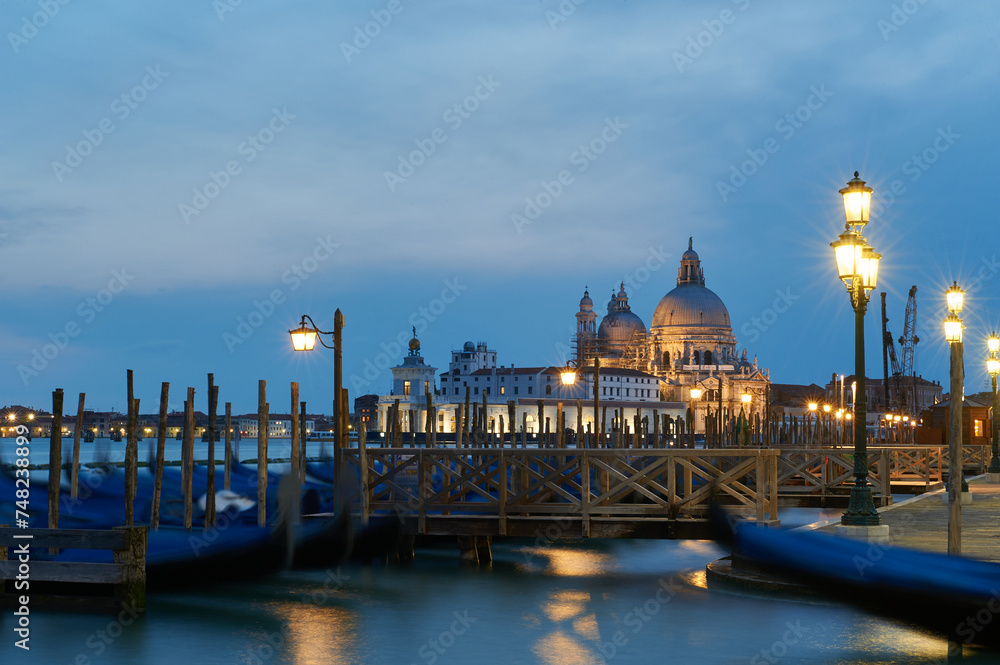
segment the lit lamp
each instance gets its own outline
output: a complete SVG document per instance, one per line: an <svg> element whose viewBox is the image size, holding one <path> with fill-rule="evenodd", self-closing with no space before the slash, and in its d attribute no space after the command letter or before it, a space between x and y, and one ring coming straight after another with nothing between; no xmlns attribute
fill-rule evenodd
<svg viewBox="0 0 1000 665"><path fill-rule="evenodd" d="M992 435L992 455L988 470L988 481L992 483L1000 483L1000 451L998 451L998 425L997 416L998 410L997 377L1000 372L1000 358L997 353L1000 349L1000 338L994 331L987 340L989 355L987 362L987 370L991 377L992 393L991 425Z"/></svg>
<svg viewBox="0 0 1000 665"><path fill-rule="evenodd" d="M573 360L569 360L565 368L560 373L562 385L571 385L575 384L577 376L577 363Z"/></svg>
<svg viewBox="0 0 1000 665"><path fill-rule="evenodd" d="M846 286L855 315L855 379L858 387L855 394L854 461L854 481L847 510L842 517L841 524L846 527L876 527L880 525L880 516L876 510L868 481L867 420L864 351L864 319L870 294L877 284L878 268L881 256L867 243L861 232L869 221L872 189L855 172L854 176L840 192L843 198L846 222L844 232L831 245L834 249L838 275Z"/></svg>
<svg viewBox="0 0 1000 665"><path fill-rule="evenodd" d="M948 434L949 438L949 481L947 494L949 505L948 528L948 554L957 554L961 553L961 538L960 534L962 493L969 492L962 471L962 413L964 402L964 373L962 331L964 327L960 316L964 302L964 290L954 282L946 292L946 302L949 313L943 321L945 336L950 348L950 393Z"/></svg>
<svg viewBox="0 0 1000 665"><path fill-rule="evenodd" d="M346 404L343 404L342 385L342 331L346 319L338 307L334 317L334 328L332 332L320 330L310 316L302 315L299 329L289 330L294 351L310 351L314 349L317 339L323 347L334 350L334 397L333 401L335 430L334 445L334 476L339 478L341 452L347 439ZM322 335L332 335L332 346L323 341Z"/></svg>
<svg viewBox="0 0 1000 665"><path fill-rule="evenodd" d="M702 396L703 392L700 388L695 387L690 389L691 405L691 447L694 448L695 444L694 437L695 439L696 421L695 401L700 400Z"/></svg>

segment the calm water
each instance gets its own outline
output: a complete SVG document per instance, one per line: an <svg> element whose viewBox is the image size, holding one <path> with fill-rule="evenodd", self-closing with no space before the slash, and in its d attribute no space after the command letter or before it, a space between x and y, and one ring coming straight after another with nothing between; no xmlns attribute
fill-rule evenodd
<svg viewBox="0 0 1000 665"><path fill-rule="evenodd" d="M67 663L231 664L272 663L304 665L360 663L448 665L477 663L567 665L582 663L931 663L943 661L946 645L939 639L844 607L738 595L706 588L705 565L723 554L713 543L698 541L579 541L542 545L522 540L493 543L494 563L478 567L460 567L454 547L421 548L412 564L390 567L351 565L325 571L289 572L256 582L216 587L196 592L150 596L145 616L123 627L107 616L66 613L33 613L31 653L13 647L13 616L6 610L0 620L0 662ZM788 510L781 516L788 526L836 516L837 511ZM1000 662L992 653L974 653L963 662Z"/></svg>

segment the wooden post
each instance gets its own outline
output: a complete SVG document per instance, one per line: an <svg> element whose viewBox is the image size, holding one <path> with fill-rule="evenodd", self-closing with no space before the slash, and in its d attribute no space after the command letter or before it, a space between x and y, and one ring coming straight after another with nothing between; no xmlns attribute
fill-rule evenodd
<svg viewBox="0 0 1000 665"><path fill-rule="evenodd" d="M481 430L481 440L480 444L482 448L485 446L488 440L487 436L488 430L488 415L487 396L485 390L482 393L482 406L480 414L482 423Z"/></svg>
<svg viewBox="0 0 1000 665"><path fill-rule="evenodd" d="M342 388L340 393L341 401L341 412L342 416L341 429L341 439L342 443L340 451L341 461L335 468L338 474L342 473L344 468L343 459L344 452L349 446L349 438L350 412L348 390L347 388ZM339 475L334 477L340 479Z"/></svg>
<svg viewBox="0 0 1000 665"><path fill-rule="evenodd" d="M595 448L600 447L601 437L603 433L603 423L599 421L600 393L599 387L600 377L600 359L595 357L594 366L593 406L593 419L596 438L592 442ZM600 422L601 429L597 430Z"/></svg>
<svg viewBox="0 0 1000 665"><path fill-rule="evenodd" d="M208 418L209 419L208 430L209 437L207 453L207 477L206 500L205 530L214 527L216 516L216 485L215 462L215 444L216 422L219 388L214 382L214 374L208 374L209 391Z"/></svg>
<svg viewBox="0 0 1000 665"><path fill-rule="evenodd" d="M162 484L162 478L165 450L166 429L169 389L169 382L162 382L161 389L155 467L154 486L150 520L150 526L157 530L159 525L159 508Z"/></svg>
<svg viewBox="0 0 1000 665"><path fill-rule="evenodd" d="M300 424L298 407L299 405L299 384L296 382L291 382L290 386L291 400L291 444L290 461L291 465L290 470L293 477L297 479L300 477L300 447L299 434L300 426L304 428L304 424Z"/></svg>
<svg viewBox="0 0 1000 665"><path fill-rule="evenodd" d="M545 423L544 414L544 404L542 399L536 400L537 412L538 448L546 447L547 442L544 439L544 427Z"/></svg>
<svg viewBox="0 0 1000 665"><path fill-rule="evenodd" d="M456 440L456 448L459 449L463 447L463 436L464 432L463 417L463 404L459 403L456 407L456 426L455 430Z"/></svg>
<svg viewBox="0 0 1000 665"><path fill-rule="evenodd" d="M299 405L300 411L299 424L300 452L299 483L305 483L307 467L307 440L308 436L307 425L307 402L301 401Z"/></svg>
<svg viewBox="0 0 1000 665"><path fill-rule="evenodd" d="M57 530L59 518L59 492L61 476L61 445L63 402L63 389L57 389L52 393L53 417L50 434L50 442L48 480L48 528Z"/></svg>
<svg viewBox="0 0 1000 665"><path fill-rule="evenodd" d="M81 433L83 425L83 419L85 400L85 393L80 393L75 426L73 453L71 471L71 497L75 499L78 494L79 460Z"/></svg>
<svg viewBox="0 0 1000 665"><path fill-rule="evenodd" d="M137 485L138 457L137 424L139 405L139 399L132 399L128 416L128 427L129 437L127 445L125 470L126 476L125 492L126 526L134 526L134 502L136 497Z"/></svg>
<svg viewBox="0 0 1000 665"><path fill-rule="evenodd" d="M556 436L557 448L562 449L565 447L563 420L564 415L563 412L563 404L560 400L557 404L556 425L557 431Z"/></svg>
<svg viewBox="0 0 1000 665"><path fill-rule="evenodd" d="M514 400L508 400L508 421L510 429L511 443L511 449L516 448L516 442L515 438L516 432L516 404Z"/></svg>
<svg viewBox="0 0 1000 665"><path fill-rule="evenodd" d="M232 447L232 429L231 402L225 403L225 456L224 479L224 489L228 491L231 486Z"/></svg>
<svg viewBox="0 0 1000 665"><path fill-rule="evenodd" d="M266 397L266 380L259 380L258 389L258 435L257 476L258 526L265 527L267 518L266 511L267 465L269 422L268 407ZM340 392L336 391L335 398Z"/></svg>
<svg viewBox="0 0 1000 665"><path fill-rule="evenodd" d="M116 591L123 604L142 611L145 607L146 573L145 563L147 547L148 531L146 527L126 526L128 527L114 527L114 531L124 531L126 538L126 547L121 550L115 550L112 555L114 563L122 567L122 580Z"/></svg>
<svg viewBox="0 0 1000 665"><path fill-rule="evenodd" d="M425 437L425 448L431 446L432 418L432 397L429 390L429 382L425 382L425 421L424 425Z"/></svg>
<svg viewBox="0 0 1000 665"><path fill-rule="evenodd" d="M184 458L184 480L183 484L184 502L184 528L190 530L192 526L193 500L193 446L195 422L194 413L194 401L195 391L193 387L188 387L187 392L188 399L185 403L185 431L183 444L185 453Z"/></svg>
<svg viewBox="0 0 1000 665"><path fill-rule="evenodd" d="M370 498L368 490L369 480L367 454L366 427L363 423L358 432L359 439L358 444L359 467L361 502L361 515L362 525L368 525L370 514Z"/></svg>
<svg viewBox="0 0 1000 665"><path fill-rule="evenodd" d="M656 448L661 447L659 446L660 440L660 420L658 410L654 409L652 418L653 422L653 434L651 443L647 443L647 447Z"/></svg>
<svg viewBox="0 0 1000 665"><path fill-rule="evenodd" d="M473 447L475 444L469 437L471 430L471 426L470 417L472 413L470 409L471 391L471 387L467 384L465 387L465 393L464 410L465 414L464 433L466 439L470 447Z"/></svg>
<svg viewBox="0 0 1000 665"><path fill-rule="evenodd" d="M345 422L347 415L343 410L342 379L342 369L343 365L342 354L343 348L342 331L345 324L345 318L338 307L335 313L334 338L334 366L335 382L334 389L335 424L334 459L334 478L339 480L341 467L341 452L346 444L345 437L347 430Z"/></svg>
<svg viewBox="0 0 1000 665"><path fill-rule="evenodd" d="M395 423L394 421L395 436L394 447L400 448L403 446L402 425L402 416L400 410L400 401L398 398L394 400ZM411 436L411 447L413 444L413 412L408 410Z"/></svg>
<svg viewBox="0 0 1000 665"><path fill-rule="evenodd" d="M584 438L583 424L582 405L581 400L577 399L576 402L576 440L575 447L579 449L585 447Z"/></svg>
<svg viewBox="0 0 1000 665"><path fill-rule="evenodd" d="M607 410L607 406L605 405L601 407L600 425L599 438L599 447L605 447L606 440L604 435L606 430ZM596 419L596 413L595 416Z"/></svg>

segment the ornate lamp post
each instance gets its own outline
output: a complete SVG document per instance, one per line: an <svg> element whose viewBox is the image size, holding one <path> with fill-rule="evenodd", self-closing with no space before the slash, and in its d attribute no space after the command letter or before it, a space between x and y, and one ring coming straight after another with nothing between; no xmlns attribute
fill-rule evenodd
<svg viewBox="0 0 1000 665"><path fill-rule="evenodd" d="M842 526L857 527L880 526L880 517L875 508L868 480L867 419L864 357L864 318L870 293L876 287L879 261L881 257L866 241L861 232L869 220L872 189L854 173L854 177L840 192L844 201L846 220L845 231L831 245L835 252L839 276L847 288L855 314L855 378L857 385L854 415L854 470L855 480L850 494L849 505L841 520Z"/></svg>
<svg viewBox="0 0 1000 665"><path fill-rule="evenodd" d="M321 331L307 314L302 316L299 328L289 331L294 351L310 351L314 349L317 339L324 348L334 349L334 421L336 426L334 442L334 475L338 479L341 463L341 452L347 439L347 405L343 402L342 389L342 331L346 320L338 307L334 317L334 332ZM323 341L322 335L332 335L332 346Z"/></svg>
<svg viewBox="0 0 1000 665"><path fill-rule="evenodd" d="M749 421L748 423L750 405L752 401L752 396L750 392L746 390L741 393L741 405L740 420L742 424L743 444L744 446L748 445L749 431Z"/></svg>
<svg viewBox="0 0 1000 665"><path fill-rule="evenodd" d="M962 494L968 491L968 487L963 477L962 460L962 412L964 403L963 324L960 314L963 306L964 292L955 282L946 292L946 298L949 314L943 321L946 339L950 347L950 388L951 394L949 404L949 482L947 495L949 504L948 533L948 554L957 554L961 552L961 514Z"/></svg>
<svg viewBox="0 0 1000 665"><path fill-rule="evenodd" d="M1000 358L997 353L1000 349L1000 338L994 331L987 340L989 353L987 361L987 370L991 377L992 391L991 427L992 431L992 455L988 470L988 481L992 483L1000 483L1000 450L998 450L998 425L997 416L998 410L997 377L1000 372Z"/></svg>

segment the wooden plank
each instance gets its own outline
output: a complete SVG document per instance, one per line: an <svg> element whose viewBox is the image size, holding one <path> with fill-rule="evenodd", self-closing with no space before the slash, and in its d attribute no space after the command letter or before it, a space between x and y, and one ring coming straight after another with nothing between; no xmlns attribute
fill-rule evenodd
<svg viewBox="0 0 1000 665"><path fill-rule="evenodd" d="M13 547L27 542L32 547L44 547L86 549L124 549L127 545L127 541L121 533L109 530L65 529L26 529L0 528L0 546ZM15 536L31 536L31 538L15 538Z"/></svg>
<svg viewBox="0 0 1000 665"><path fill-rule="evenodd" d="M108 584L121 584L124 578L122 566L111 563L86 563L43 561L34 560L30 565L30 573L31 581L40 582L62 582ZM0 579L14 579L18 573L18 561L0 561Z"/></svg>

